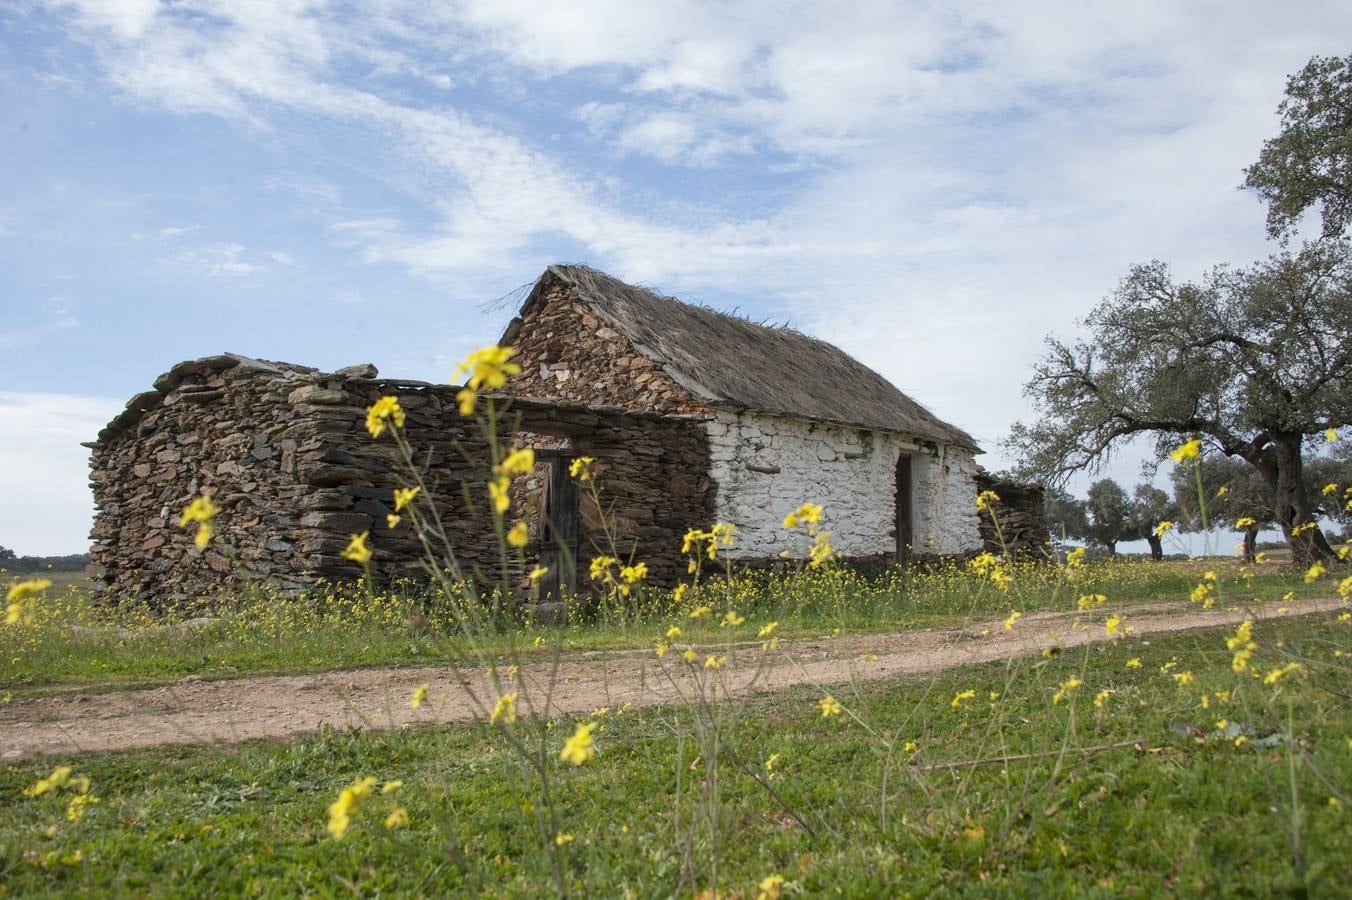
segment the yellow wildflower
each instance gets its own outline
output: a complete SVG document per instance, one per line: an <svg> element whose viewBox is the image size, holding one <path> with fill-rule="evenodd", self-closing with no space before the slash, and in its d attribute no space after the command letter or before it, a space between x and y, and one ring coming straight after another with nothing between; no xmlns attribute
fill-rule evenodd
<svg viewBox="0 0 1352 900"><path fill-rule="evenodd" d="M528 574L528 577L532 585L538 583L550 570L547 568L536 564Z"/></svg>
<svg viewBox="0 0 1352 900"><path fill-rule="evenodd" d="M1334 483L1327 483L1322 489L1321 493L1325 496L1336 494L1338 491L1338 484Z"/></svg>
<svg viewBox="0 0 1352 900"><path fill-rule="evenodd" d="M776 873L768 876L764 878L759 882L756 896L756 900L778 900L781 896L781 888L785 881L784 877Z"/></svg>
<svg viewBox="0 0 1352 900"><path fill-rule="evenodd" d="M1022 613L1016 610L1011 612L1009 616L1004 623L1004 629L1008 631L1012 631L1017 620L1022 617Z"/></svg>
<svg viewBox="0 0 1352 900"><path fill-rule="evenodd" d="M648 574L648 568L645 563L640 562L630 566L623 566L620 571L620 576L623 581L628 584L635 584L645 579Z"/></svg>
<svg viewBox="0 0 1352 900"><path fill-rule="evenodd" d="M1105 621L1105 628L1107 635L1114 636L1119 633L1119 629L1123 620L1122 616L1114 614Z"/></svg>
<svg viewBox="0 0 1352 900"><path fill-rule="evenodd" d="M664 657L668 649L668 645L664 642L659 641L655 646L655 653L659 658Z"/></svg>
<svg viewBox="0 0 1352 900"><path fill-rule="evenodd" d="M1232 669L1236 672L1241 672L1247 669L1249 660L1257 646L1252 640L1253 620L1246 620L1238 626L1234 635L1227 638L1227 647L1234 655L1232 661Z"/></svg>
<svg viewBox="0 0 1352 900"><path fill-rule="evenodd" d="M727 660L726 656L717 657L710 655L705 658L704 663L704 668L717 671L726 665Z"/></svg>
<svg viewBox="0 0 1352 900"><path fill-rule="evenodd" d="M523 548L527 545L529 538L529 533L527 523L523 520L517 522L506 534L507 543L512 547L518 549Z"/></svg>
<svg viewBox="0 0 1352 900"><path fill-rule="evenodd" d="M964 702L975 698L975 690L967 690L956 692L950 703L951 708L956 709L960 708Z"/></svg>
<svg viewBox="0 0 1352 900"><path fill-rule="evenodd" d="M497 700L490 716L490 724L495 724L499 721L504 721L508 723L514 723L517 717L516 708L518 693L512 692L500 696Z"/></svg>
<svg viewBox="0 0 1352 900"><path fill-rule="evenodd" d="M758 638L766 638L771 636L776 630L778 625L778 621L773 621L760 628L757 635Z"/></svg>
<svg viewBox="0 0 1352 900"><path fill-rule="evenodd" d="M1315 562L1306 572L1304 576L1304 580L1306 584L1311 584L1326 573L1326 569L1321 562Z"/></svg>
<svg viewBox="0 0 1352 900"><path fill-rule="evenodd" d="M684 583L678 584L672 593L672 599L674 603L678 603L682 602L689 588L688 584Z"/></svg>
<svg viewBox="0 0 1352 900"><path fill-rule="evenodd" d="M1140 658L1131 658L1126 662L1125 666L1130 669L1138 669L1142 668L1142 663Z"/></svg>
<svg viewBox="0 0 1352 900"><path fill-rule="evenodd" d="M508 378L521 373L521 367L509 360L517 354L515 348L490 345L474 351L457 368L451 378L453 382L457 380L464 374L469 374L465 384L476 391L484 388L499 389L504 387Z"/></svg>
<svg viewBox="0 0 1352 900"><path fill-rule="evenodd" d="M393 496L396 512L400 512L411 505L413 501L420 492L420 487L416 487L410 488L395 488L393 492Z"/></svg>
<svg viewBox="0 0 1352 900"><path fill-rule="evenodd" d="M1157 538L1161 538L1169 531L1175 527L1175 523L1171 521L1165 520L1159 523L1154 530L1154 534Z"/></svg>
<svg viewBox="0 0 1352 900"><path fill-rule="evenodd" d="M820 531L815 537L813 545L809 551L809 567L818 568L823 564L833 555L834 551L829 539L830 531Z"/></svg>
<svg viewBox="0 0 1352 900"><path fill-rule="evenodd" d="M405 413L396 397L390 396L383 396L368 409L366 419L366 428L373 438L379 438L389 424L401 429L405 423Z"/></svg>
<svg viewBox="0 0 1352 900"><path fill-rule="evenodd" d="M914 753L918 748L917 742L913 741L906 741L903 747L903 751L907 753Z"/></svg>
<svg viewBox="0 0 1352 900"><path fill-rule="evenodd" d="M1292 536L1300 536L1314 530L1318 527L1317 523L1313 521L1306 522L1296 525L1291 531Z"/></svg>
<svg viewBox="0 0 1352 900"><path fill-rule="evenodd" d="M71 775L73 769L69 766L57 766L48 777L40 779L33 785L22 792L27 796L32 797L40 796L52 790L65 786Z"/></svg>
<svg viewBox="0 0 1352 900"><path fill-rule="evenodd" d="M1102 708L1113 692L1111 689L1105 689L1100 691L1095 695L1093 703L1096 708Z"/></svg>
<svg viewBox="0 0 1352 900"><path fill-rule="evenodd" d="M772 772L781 757L780 753L776 752L767 757L764 763L764 767L767 772Z"/></svg>
<svg viewBox="0 0 1352 900"><path fill-rule="evenodd" d="M566 740L560 754L560 758L578 767L595 756L594 741L591 735L597 726L596 722L578 723L574 734Z"/></svg>
<svg viewBox="0 0 1352 900"><path fill-rule="evenodd" d="M1243 516L1236 520L1233 527L1237 530L1243 530L1257 525L1257 521L1253 517L1247 516Z"/></svg>
<svg viewBox="0 0 1352 900"><path fill-rule="evenodd" d="M498 465L496 470L499 474L508 476L519 475L527 475L531 473L535 464L535 451L531 448L518 448L508 453Z"/></svg>
<svg viewBox="0 0 1352 900"><path fill-rule="evenodd" d="M407 809L401 806L396 805L386 817L383 824L386 829L392 829L406 826L408 822L408 816Z"/></svg>
<svg viewBox="0 0 1352 900"><path fill-rule="evenodd" d="M745 623L745 618L739 615L734 611L730 611L726 613L724 618L720 624L720 627L735 627Z"/></svg>
<svg viewBox="0 0 1352 900"><path fill-rule="evenodd" d="M692 619L700 619L709 617L711 615L712 609L708 606L701 605L696 607L688 616Z"/></svg>
<svg viewBox="0 0 1352 900"><path fill-rule="evenodd" d="M460 415L466 417L471 415L474 411L477 404L478 392L472 389L467 387L459 390L456 395L457 405Z"/></svg>
<svg viewBox="0 0 1352 900"><path fill-rule="evenodd" d="M424 683L415 688L410 698L409 705L411 709L417 709L426 699L428 695L428 685Z"/></svg>
<svg viewBox="0 0 1352 900"><path fill-rule="evenodd" d="M688 663L693 664L698 660L698 653L692 648L688 648L682 655L684 660Z"/></svg>
<svg viewBox="0 0 1352 900"><path fill-rule="evenodd" d="M1335 428L1329 428L1324 433L1325 439L1327 443L1332 443L1339 440L1339 431Z"/></svg>
<svg viewBox="0 0 1352 900"><path fill-rule="evenodd" d="M389 795L395 793L401 788L403 784L402 780L389 780L382 786L381 793L383 795Z"/></svg>
<svg viewBox="0 0 1352 900"><path fill-rule="evenodd" d="M555 842L557 846L564 846L573 842L574 842L574 836L570 833L558 833L555 838Z"/></svg>
<svg viewBox="0 0 1352 900"><path fill-rule="evenodd" d="M184 509L179 522L179 527L184 527L193 522L198 523L198 529L194 539L196 547L200 550L205 548L215 533L214 519L221 510L213 502L210 494L205 494L196 498Z"/></svg>
<svg viewBox="0 0 1352 900"><path fill-rule="evenodd" d="M1094 607L1105 604L1108 598L1104 595L1100 594L1091 595L1087 594L1079 597L1077 603L1078 610L1082 612L1088 611Z"/></svg>
<svg viewBox="0 0 1352 900"><path fill-rule="evenodd" d="M589 570L589 575L592 580L609 580L611 567L616 564L617 560L609 556L601 555L591 559Z"/></svg>
<svg viewBox="0 0 1352 900"><path fill-rule="evenodd" d="M1053 697L1053 704L1058 704L1065 699L1077 688L1083 683L1078 677L1074 676L1060 683Z"/></svg>
<svg viewBox="0 0 1352 900"><path fill-rule="evenodd" d="M1194 438L1181 445L1172 451L1170 455L1176 463L1181 463L1187 460L1199 459L1201 455L1201 440Z"/></svg>
<svg viewBox="0 0 1352 900"><path fill-rule="evenodd" d="M100 799L87 793L81 793L74 796L69 800L66 811L67 819L71 822L77 822L82 818L85 813L87 806L98 803Z"/></svg>
<svg viewBox="0 0 1352 900"><path fill-rule="evenodd" d="M569 472L570 476L582 482L590 481L593 477L592 466L595 461L592 457L586 456L582 456L574 459L570 464Z"/></svg>
<svg viewBox="0 0 1352 900"><path fill-rule="evenodd" d="M665 633L666 639L670 641L679 638L682 633L682 629L678 626L672 625L674 626L669 627Z"/></svg>
<svg viewBox="0 0 1352 900"><path fill-rule="evenodd" d="M1082 546L1073 549L1067 553L1067 564L1073 567L1078 566L1083 564L1083 560L1086 554L1086 548Z"/></svg>
<svg viewBox="0 0 1352 900"><path fill-rule="evenodd" d="M841 714L842 708L833 696L827 695L819 701L818 706L824 719Z"/></svg>
<svg viewBox="0 0 1352 900"><path fill-rule="evenodd" d="M510 480L508 476L500 474L487 483L488 491L492 507L497 514L504 514L510 507L511 503L510 492Z"/></svg>
<svg viewBox="0 0 1352 900"><path fill-rule="evenodd" d="M52 582L47 579L30 579L18 583L8 588L6 599L10 601L22 601L51 587Z"/></svg>
<svg viewBox="0 0 1352 900"><path fill-rule="evenodd" d="M1301 668L1299 663L1292 662L1282 667L1271 669L1263 679L1263 684L1268 685L1274 684L1284 677L1293 673Z"/></svg>
<svg viewBox="0 0 1352 900"><path fill-rule="evenodd" d="M370 792L376 781L374 777L369 776L357 780L341 791L338 798L329 807L329 818L327 829L335 839L341 838L349 828L352 815L356 810L360 803Z"/></svg>
<svg viewBox="0 0 1352 900"><path fill-rule="evenodd" d="M984 490L979 493L976 499L976 506L979 511L990 511L994 503L1000 502L1000 498L998 494L991 490Z"/></svg>
<svg viewBox="0 0 1352 900"><path fill-rule="evenodd" d="M1193 673L1190 671L1182 671L1171 676L1177 683L1181 687L1189 685L1193 683L1195 679Z"/></svg>
<svg viewBox="0 0 1352 900"><path fill-rule="evenodd" d="M392 513L387 515L386 520L388 529L393 530L398 527L401 521L401 516Z"/></svg>
<svg viewBox="0 0 1352 900"><path fill-rule="evenodd" d="M349 544L341 553L342 557L364 566L369 563L373 553L366 544L370 531L351 535Z"/></svg>

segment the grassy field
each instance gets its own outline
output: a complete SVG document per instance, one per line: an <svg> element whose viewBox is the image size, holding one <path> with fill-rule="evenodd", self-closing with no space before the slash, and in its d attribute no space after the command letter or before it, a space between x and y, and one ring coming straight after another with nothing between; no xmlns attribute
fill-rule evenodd
<svg viewBox="0 0 1352 900"><path fill-rule="evenodd" d="M663 896L717 888L721 896L756 897L763 878L779 875L766 896L950 894L956 896L1345 895L1352 871L1351 623L1331 615L1260 623L1249 670L1236 673L1225 635L1217 630L1096 645L1063 654L950 670L934 678L884 681L836 694L844 712L824 717L815 689L792 690L755 701L741 718L720 726L719 792L713 811L701 800L715 772L691 738L696 709L678 706L599 716L595 758L574 768L555 757L573 722L520 722L524 734L541 728L559 801L557 830L566 887L580 896ZM50 771L54 760L5 766L0 773L0 890L10 894L257 895L529 895L551 890L533 810L532 770L508 748L502 730L486 726L384 733L327 733L295 742L93 755L65 761L90 778L98 800L78 822L67 820L68 791L27 798L21 792ZM392 795L373 788L340 841L325 832L326 808L344 786L364 776L403 783ZM381 823L396 804L407 809L407 826L388 829ZM1301 667L1266 684L1262 674L1294 662Z"/></svg>
<svg viewBox="0 0 1352 900"><path fill-rule="evenodd" d="M729 607L751 617L779 619L783 637L814 636L833 632L866 633L960 625L977 618L1005 617L1012 610L1074 609L1076 593L1104 594L1118 604L1185 599L1206 570L1215 570L1224 596L1272 601L1293 590L1297 595L1330 594L1328 584L1306 585L1300 576L1273 564L1247 569L1230 559L1188 562L1104 561L1091 563L1072 588L1049 566L1014 567L1012 590L998 591L988 579L955 565L924 574L905 574L892 570L866 575L848 570L807 572L793 580L753 574L725 589L714 584L677 602L666 592L647 591L626 609L611 609L560 630L523 626L505 635L482 633L469 640L424 592L414 589L366 594L349 585L322 590L301 600L273 597L260 592L160 615L132 605L110 610L94 609L81 578L65 577L35 609L35 621L20 629L0 629L0 688L19 694L54 685L151 683L184 676L216 677L378 666L456 663L479 653L528 657L548 652L650 647L697 603L709 602L720 615ZM532 646L543 635L551 649L538 651Z"/></svg>

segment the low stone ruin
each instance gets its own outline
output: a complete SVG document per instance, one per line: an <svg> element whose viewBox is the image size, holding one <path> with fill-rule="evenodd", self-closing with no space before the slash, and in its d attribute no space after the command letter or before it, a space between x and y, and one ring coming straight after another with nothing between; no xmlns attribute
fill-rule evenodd
<svg viewBox="0 0 1352 900"><path fill-rule="evenodd" d="M998 531L989 511L981 511L979 517L980 532L985 551L997 554L1006 553L1017 558L1044 560L1048 558L1051 537L1044 515L1044 489L1041 485L1021 483L997 477L980 469L976 476L977 491L994 491L1001 500L993 506L1000 526Z"/></svg>
<svg viewBox="0 0 1352 900"><path fill-rule="evenodd" d="M430 489L421 502L433 504L463 568L495 581L500 559L484 491L489 453L482 427L457 412L454 386L380 379L373 365L356 366L332 372L227 354L179 364L155 381L153 391L137 395L90 446L92 486L97 509L89 572L104 599L131 597L164 603L217 594L242 579L289 593L304 591L321 578L353 579L361 569L340 555L354 533L369 531L376 577L420 576L423 548L407 524L388 529L393 488L409 484L393 440L372 438L365 428L366 409L382 395L396 396L407 413L405 432ZM688 528L708 525L714 514L707 439L701 420L501 398L500 439L507 446L526 443L593 457L611 538L602 534L598 510L583 505L577 565L582 573L596 552L634 554L647 563L653 584L672 584L684 570L680 539ZM178 527L181 510L196 497L209 492L219 507L218 538L202 553L194 548L192 530ZM526 566L539 550L538 473L518 478L508 521L523 518L533 525Z"/></svg>

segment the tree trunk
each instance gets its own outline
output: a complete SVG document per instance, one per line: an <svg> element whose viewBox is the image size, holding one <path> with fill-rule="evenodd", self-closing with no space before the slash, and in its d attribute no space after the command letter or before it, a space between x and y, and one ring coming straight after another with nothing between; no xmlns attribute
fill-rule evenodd
<svg viewBox="0 0 1352 900"><path fill-rule="evenodd" d="M1256 540L1258 532L1257 527L1252 526L1244 529L1243 542L1243 558L1246 563L1251 564L1256 563Z"/></svg>
<svg viewBox="0 0 1352 900"><path fill-rule="evenodd" d="M1105 545L1108 550L1110 557L1114 558L1117 556L1116 545L1116 541L1111 541L1109 542L1105 542Z"/></svg>
<svg viewBox="0 0 1352 900"><path fill-rule="evenodd" d="M1163 556L1162 545L1162 537L1152 533L1145 537L1149 545L1152 559L1157 561L1162 560Z"/></svg>
<svg viewBox="0 0 1352 900"><path fill-rule="evenodd" d="M1316 523L1315 513L1303 484L1302 434L1298 432L1277 432L1272 436L1276 454L1276 478L1274 504L1277 520L1291 548L1294 562L1301 566L1311 565L1314 561L1332 559L1335 554L1319 527L1306 528L1296 535L1297 527Z"/></svg>

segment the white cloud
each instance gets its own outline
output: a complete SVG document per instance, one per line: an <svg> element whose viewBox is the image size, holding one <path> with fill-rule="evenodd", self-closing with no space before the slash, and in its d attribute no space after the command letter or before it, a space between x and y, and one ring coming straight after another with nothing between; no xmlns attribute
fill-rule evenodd
<svg viewBox="0 0 1352 900"><path fill-rule="evenodd" d="M52 555L83 552L88 546L88 533L92 517L92 497L87 487L88 451L79 444L91 440L122 409L122 402L102 397L60 394L0 392L0 429L12 438L0 443L0 508L6 515L0 526L0 543L22 555Z"/></svg>
<svg viewBox="0 0 1352 900"><path fill-rule="evenodd" d="M179 252L165 259L170 264L194 268L211 277L242 277L268 271L267 267L247 261L244 257L247 248L241 244L230 242L218 242Z"/></svg>

